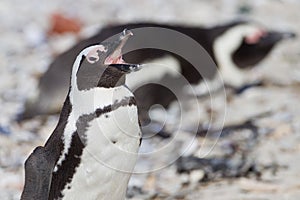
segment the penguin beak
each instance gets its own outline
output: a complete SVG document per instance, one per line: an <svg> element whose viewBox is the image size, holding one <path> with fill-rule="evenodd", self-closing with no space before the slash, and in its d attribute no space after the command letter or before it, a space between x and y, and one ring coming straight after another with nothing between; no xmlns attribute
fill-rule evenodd
<svg viewBox="0 0 300 200"><path fill-rule="evenodd" d="M296 38L297 36L295 33L291 32L281 32L281 37L284 39Z"/></svg>
<svg viewBox="0 0 300 200"><path fill-rule="evenodd" d="M282 32L273 31L269 32L266 36L262 38L262 42L266 44L274 44L279 41L287 39L291 39L296 37L296 34L292 32Z"/></svg>
<svg viewBox="0 0 300 200"><path fill-rule="evenodd" d="M114 67L126 73L134 72L140 70L142 65L138 64L129 64L125 63L123 64L111 64L108 66L113 67Z"/></svg>
<svg viewBox="0 0 300 200"><path fill-rule="evenodd" d="M104 64L110 66L108 67L113 67L125 73L128 73L138 71L141 67L143 65L137 64L130 64L125 62L122 58L122 49L124 45L125 45L127 41L133 34L132 32L126 29L124 29L122 33L119 34L119 38L117 41L117 42L112 43L110 47L108 48L112 50L105 60Z"/></svg>

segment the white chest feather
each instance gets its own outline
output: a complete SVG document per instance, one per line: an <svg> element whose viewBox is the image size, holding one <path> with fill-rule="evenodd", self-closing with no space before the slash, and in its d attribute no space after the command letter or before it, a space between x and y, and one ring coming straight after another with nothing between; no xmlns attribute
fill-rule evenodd
<svg viewBox="0 0 300 200"><path fill-rule="evenodd" d="M70 184L65 187L71 186L70 189L66 189L63 191L64 199L76 200L77 199L113 199L117 200L124 199L126 192L128 182L136 162L140 138L140 129L138 124L137 111L136 106L124 106L106 114L104 114L89 123L89 127L86 133L87 138L86 145L81 157L81 162Z"/></svg>
<svg viewBox="0 0 300 200"><path fill-rule="evenodd" d="M70 100L72 105L77 105L72 107L72 110L68 119L68 122L65 128L63 136L64 144L64 150L55 167L54 172L57 171L59 165L61 165L70 147L71 143L72 134L76 131L77 127L76 128L76 123L79 117L85 114L89 114L95 112L96 109L100 108L100 109L112 104L117 101L125 97L129 97L134 95L124 86L120 86L113 88L96 88L86 91L80 91L76 88L71 90L70 96Z"/></svg>

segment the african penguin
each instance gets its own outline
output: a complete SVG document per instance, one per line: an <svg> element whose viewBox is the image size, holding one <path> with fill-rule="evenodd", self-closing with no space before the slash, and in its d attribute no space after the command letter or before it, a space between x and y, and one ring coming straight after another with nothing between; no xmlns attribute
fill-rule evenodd
<svg viewBox="0 0 300 200"><path fill-rule="evenodd" d="M245 21L239 21L208 28L198 27L192 27L180 25L172 25L152 23L138 23L108 26L104 28L94 36L80 42L73 47L56 58L49 67L47 72L41 78L39 83L38 94L33 99L29 99L26 103L24 112L19 117L19 121L38 115L56 113L60 107L59 106L63 99L63 94L67 91L68 81L65 77L69 76L71 71L69 66L72 60L81 49L87 46L121 31L126 27L131 29L143 27L159 27L171 29L185 34L193 39L203 46L218 66L226 84L236 87L240 87L247 82L247 77L245 69L254 66L268 55L273 48L280 40L294 36L294 33L273 31L268 30L254 23ZM181 74L192 84L196 84L195 89L201 94L205 92L206 85L201 83L202 77L188 61L178 55L157 49L140 49L128 53L123 57L127 60L133 63L141 63L153 59L162 57L170 54L178 60ZM175 96L165 88L153 84L142 87L134 92L139 103L139 98L144 98L140 105L146 110L154 104L159 104L166 107L174 100ZM138 76L139 79L151 79L150 73L145 73L141 76ZM211 81L212 88L218 88L220 85ZM136 83L131 81L128 87L134 87ZM159 94L165 94L160 97ZM160 77L165 78L162 74ZM141 108L139 112L143 112Z"/></svg>
<svg viewBox="0 0 300 200"><path fill-rule="evenodd" d="M54 131L47 141L44 147L37 147L27 160L25 166L25 185L21 200L34 199L64 199L68 200L97 199L109 199L116 200L125 199L128 182L135 165L140 144L141 136L136 103L133 93L125 85L125 75L140 68L139 64L128 64L123 61L121 54L121 49L132 34L132 32L125 29L122 33L99 44L88 47L79 53L72 68L70 89L62 109L58 124Z"/></svg>

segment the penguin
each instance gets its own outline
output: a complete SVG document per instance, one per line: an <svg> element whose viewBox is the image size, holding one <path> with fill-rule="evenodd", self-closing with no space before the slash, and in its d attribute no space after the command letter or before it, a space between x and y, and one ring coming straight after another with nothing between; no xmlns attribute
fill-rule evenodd
<svg viewBox="0 0 300 200"><path fill-rule="evenodd" d="M57 126L43 147L37 147L25 162L25 184L21 199L25 200L60 199L66 200L87 199L109 199L116 200L125 199L128 182L135 165L138 151L141 141L141 134L135 97L125 84L125 75L140 69L142 65L125 63L121 54L121 49L132 34L132 32L126 29L121 33L99 44L90 46L81 51L75 60L72 69L69 91L63 106Z"/></svg>
<svg viewBox="0 0 300 200"><path fill-rule="evenodd" d="M67 90L68 80L65 78L71 73L70 66L71 61L81 49L104 38L121 31L126 27L130 29L145 27L160 27L174 30L182 33L190 37L200 44L206 50L218 67L226 85L228 85L238 89L243 87L247 82L247 69L251 68L264 59L271 51L278 42L284 39L295 37L295 34L290 32L282 32L269 30L253 22L245 21L235 21L226 24L209 27L198 27L179 25L173 25L145 22L106 26L95 35L80 42L70 49L57 57L50 65L47 71L40 79L38 89L38 94L34 97L27 100L25 104L25 109L18 117L18 121L29 119L37 115L50 114L57 113L63 100L63 95ZM180 73L187 79L190 84L196 84L200 95L204 93L203 88L205 84L201 83L202 77L195 68L186 60L178 55L166 51L155 49L140 49L128 53L123 57L127 60L134 63L141 63L153 59L160 58L166 55L172 55L179 62L180 68ZM138 101L143 98L140 106L144 108L145 112L141 108L140 111L144 113L154 104L159 104L166 107L175 99L175 96L165 88L153 84L151 85L146 85L134 92ZM147 74L138 77L145 79ZM157 96L160 94L165 94L162 96Z"/></svg>

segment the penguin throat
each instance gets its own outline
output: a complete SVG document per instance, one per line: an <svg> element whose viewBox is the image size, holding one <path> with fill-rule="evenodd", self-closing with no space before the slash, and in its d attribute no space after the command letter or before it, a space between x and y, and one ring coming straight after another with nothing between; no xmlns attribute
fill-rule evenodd
<svg viewBox="0 0 300 200"><path fill-rule="evenodd" d="M103 73L100 80L99 81L97 87L105 87L107 88L120 86L125 84L125 74L122 72L114 68L109 67L110 64L126 64L122 57L121 47L116 50L110 55L105 59L104 64L108 66Z"/></svg>
<svg viewBox="0 0 300 200"><path fill-rule="evenodd" d="M116 69L115 69L111 67L107 67L101 76L101 77L97 85L97 87L101 87L110 88L120 86L125 84L125 74Z"/></svg>
<svg viewBox="0 0 300 200"><path fill-rule="evenodd" d="M111 54L105 59L104 64L108 66L103 73L100 80L99 81L97 87L106 87L106 88L119 86L125 84L125 74L118 70L114 68L109 67L110 64L125 64L125 62L122 57L122 46L121 46L118 48Z"/></svg>

